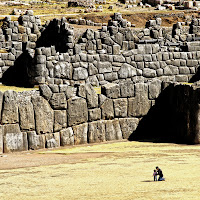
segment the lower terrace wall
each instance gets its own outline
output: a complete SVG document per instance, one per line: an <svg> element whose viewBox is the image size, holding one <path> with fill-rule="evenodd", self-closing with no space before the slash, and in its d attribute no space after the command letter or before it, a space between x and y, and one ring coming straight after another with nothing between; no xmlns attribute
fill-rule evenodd
<svg viewBox="0 0 200 200"><path fill-rule="evenodd" d="M73 86L52 84L46 85L44 84L40 86L40 91L33 91L17 93L13 91L6 91L0 95L1 120L0 131L0 146L1 152L8 153L8 152L32 150L70 145L75 145L89 143L97 143L107 141L126 139L133 140L147 139L159 141L163 141L191 143L200 143L199 130L199 87L172 83L166 83L156 80L146 83L134 83L129 80L119 83L121 84L109 83L103 86L101 94L97 94L95 89L90 84Z"/></svg>
<svg viewBox="0 0 200 200"><path fill-rule="evenodd" d="M95 143L114 140L128 139L136 129L141 118L147 114L149 110L154 104L155 100L161 91L161 81L156 81L149 83L140 83L134 84L132 81L128 80L118 84L111 83L107 84L102 87L102 94L97 94L94 89L90 84L80 85L73 87L67 85L45 84L40 86L40 92L36 91L17 93L13 91L7 91L1 94L1 111L0 142L1 152L8 152L21 151L30 149L35 150L35 149L48 148L70 145L75 145L87 143Z"/></svg>

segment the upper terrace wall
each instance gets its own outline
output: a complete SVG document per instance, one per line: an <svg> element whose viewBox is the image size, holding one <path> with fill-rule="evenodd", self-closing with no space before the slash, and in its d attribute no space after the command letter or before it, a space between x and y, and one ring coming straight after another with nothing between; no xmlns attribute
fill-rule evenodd
<svg viewBox="0 0 200 200"><path fill-rule="evenodd" d="M76 83L90 83L96 86L111 82L117 83L126 79L131 79L135 82L141 81L144 82L157 78L161 80L167 80L182 82L188 82L197 71L199 64L199 54L200 48L198 40L199 31L199 20L193 19L190 26L183 26L180 22L174 25L171 30L161 27L161 19L151 20L148 21L145 29L137 30L131 29L129 23L118 13L114 15L113 20L109 21L108 26L103 26L101 30L96 31L88 30L79 38L75 38L73 28L68 24L66 19L47 21L45 25L41 26L39 18L34 16L31 10L26 13L26 14L19 18L19 22L13 22L6 18L0 32L1 46L3 49L7 49L9 53L0 53L0 75L5 84L24 85L28 85L48 83L53 84L67 83L72 85Z"/></svg>

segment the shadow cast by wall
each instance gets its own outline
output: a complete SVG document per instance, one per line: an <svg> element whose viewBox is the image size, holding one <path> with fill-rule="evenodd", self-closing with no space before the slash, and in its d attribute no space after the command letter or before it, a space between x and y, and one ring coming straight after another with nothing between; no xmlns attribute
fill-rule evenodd
<svg viewBox="0 0 200 200"><path fill-rule="evenodd" d="M31 66L33 58L31 57L27 51L25 51L15 60L14 65L14 66L9 67L4 73L1 80L4 85L12 86L25 87L33 87L33 85L31 85L29 81L30 77L28 75L28 70Z"/></svg>
<svg viewBox="0 0 200 200"><path fill-rule="evenodd" d="M49 24L41 33L41 35L39 39L37 40L36 45L37 49L39 47L48 47L55 46L56 51L61 53L65 53L70 48L67 46L67 42L69 42L68 33L68 31L63 24L61 26L62 22L61 20L53 19Z"/></svg>
<svg viewBox="0 0 200 200"><path fill-rule="evenodd" d="M193 83L199 81L200 79L200 66L197 70L197 71L192 77L189 81L189 83Z"/></svg>
<svg viewBox="0 0 200 200"><path fill-rule="evenodd" d="M163 90L160 95L156 100L155 104L149 111L147 115L142 118L136 130L129 138L130 141L136 140L139 141L164 142L182 143L193 144L195 143L196 131L197 117L198 105L198 98L190 86L171 84Z"/></svg>

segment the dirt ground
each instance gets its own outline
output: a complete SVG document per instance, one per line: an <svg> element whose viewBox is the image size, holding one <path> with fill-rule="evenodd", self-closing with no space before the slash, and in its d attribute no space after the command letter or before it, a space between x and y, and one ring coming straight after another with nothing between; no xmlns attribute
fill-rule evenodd
<svg viewBox="0 0 200 200"><path fill-rule="evenodd" d="M193 146L163 143L133 142L122 141L117 143L87 145L57 149L53 150L30 152L7 154L0 158L0 199L8 200L17 199L31 199L36 200L40 199L49 200L64 200L68 199L73 200L98 200L102 199L111 200L120 200L124 199L129 200L133 199L146 200L157 199L178 200L199 199L200 187L200 175L199 171L200 161L200 145ZM166 181L160 182L154 182L152 177L153 169L158 165L163 171Z"/></svg>
<svg viewBox="0 0 200 200"><path fill-rule="evenodd" d="M87 9L83 7L68 7L66 2L59 2L51 5L47 3L30 5L18 5L12 6L4 5L0 5L0 21L7 15L12 15L12 18L12 20L17 20L18 16L13 15L12 14L14 8L24 11L30 9L34 11L34 14L40 16L43 25L47 20L52 20L53 18L57 18L66 17L67 19L72 18L84 18L88 20L91 20L98 23L107 23L111 18L115 12L119 12L123 14L123 18L127 19L129 21L133 24L138 28L144 27L147 20L154 19L158 16L162 18L162 26L166 26L171 27L175 23L179 21L186 21L187 17L192 15L198 17L199 17L199 11L191 10L155 10L155 7L147 8L138 7L128 8L130 9L125 8L125 4L121 4L121 6L117 6L116 3L119 1L115 0L111 1L107 0L107 4L103 5L103 12L88 12L90 13L84 12ZM113 10L107 9L110 5L114 6ZM98 5L95 6L98 7ZM80 26L83 27L85 26Z"/></svg>

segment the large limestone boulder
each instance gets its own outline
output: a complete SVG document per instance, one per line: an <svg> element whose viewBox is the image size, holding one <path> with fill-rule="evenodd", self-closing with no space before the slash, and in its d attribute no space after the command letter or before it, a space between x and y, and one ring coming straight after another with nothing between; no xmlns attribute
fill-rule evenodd
<svg viewBox="0 0 200 200"><path fill-rule="evenodd" d="M69 99L76 96L77 88L71 86L67 86L66 90L65 91L66 98Z"/></svg>
<svg viewBox="0 0 200 200"><path fill-rule="evenodd" d="M34 112L33 105L30 100L26 99L28 100L24 100L20 102L19 107L19 112L20 126L21 130L27 130L32 131L30 130L35 130L35 125Z"/></svg>
<svg viewBox="0 0 200 200"><path fill-rule="evenodd" d="M28 144L27 137L27 133L23 133L20 131L19 124L5 124L1 130L3 129L3 143L4 151L5 153L19 151L24 151L28 150Z"/></svg>
<svg viewBox="0 0 200 200"><path fill-rule="evenodd" d="M20 129L19 124L7 124L3 125L3 127L4 135L8 133L20 133L21 132Z"/></svg>
<svg viewBox="0 0 200 200"><path fill-rule="evenodd" d="M106 121L105 122L105 127L106 133L105 135L106 141L110 141L120 139L122 139L122 134L118 120L108 120Z"/></svg>
<svg viewBox="0 0 200 200"><path fill-rule="evenodd" d="M4 153L6 153L18 151L27 151L28 149L27 133L23 132L19 132L21 133L8 133L4 134L3 141L4 139L4 143L3 145L4 149Z"/></svg>
<svg viewBox="0 0 200 200"><path fill-rule="evenodd" d="M40 96L33 96L32 99L32 101L35 113L35 117L36 129L37 134L49 133L53 133L54 115L54 113L52 109L47 100Z"/></svg>
<svg viewBox="0 0 200 200"><path fill-rule="evenodd" d="M40 86L41 95L47 100L50 100L52 96L52 94L53 94L51 90L48 86L49 85L43 84L41 85Z"/></svg>
<svg viewBox="0 0 200 200"><path fill-rule="evenodd" d="M147 115L147 114L151 107L151 102L148 98L148 88L147 84L139 83L138 83L135 85L136 89L136 96L133 98L129 98L128 101L128 116L131 117L141 117Z"/></svg>
<svg viewBox="0 0 200 200"><path fill-rule="evenodd" d="M88 112L89 121L92 121L90 122L95 121L102 119L101 118L101 109L99 108L95 108L93 109L89 109Z"/></svg>
<svg viewBox="0 0 200 200"><path fill-rule="evenodd" d="M9 124L9 123L11 124L20 122L19 121L18 106L17 97L17 93L14 91L9 90L5 92L4 93L4 99L2 113L2 123L5 124Z"/></svg>
<svg viewBox="0 0 200 200"><path fill-rule="evenodd" d="M131 80L128 80L120 82L120 87L121 97L134 97L135 95L135 88L133 82Z"/></svg>
<svg viewBox="0 0 200 200"><path fill-rule="evenodd" d="M88 123L84 123L84 124L77 125L72 127L73 128L74 136L74 144L76 145L80 144L84 144L87 143L87 137L88 127Z"/></svg>
<svg viewBox="0 0 200 200"><path fill-rule="evenodd" d="M29 131L28 133L27 131L28 137L28 148L32 150L43 149L45 148L45 135L37 135L35 131Z"/></svg>
<svg viewBox="0 0 200 200"><path fill-rule="evenodd" d="M118 98L120 95L120 88L118 84L113 83L109 83L107 84L106 84L102 86L102 93L104 94L109 98Z"/></svg>
<svg viewBox="0 0 200 200"><path fill-rule="evenodd" d="M86 90L86 96L88 108L94 108L98 107L98 96L96 92L92 86L91 84L86 84L85 88Z"/></svg>
<svg viewBox="0 0 200 200"><path fill-rule="evenodd" d="M149 99L155 99L160 95L161 91L161 83L163 83L159 80L156 80L149 83Z"/></svg>
<svg viewBox="0 0 200 200"><path fill-rule="evenodd" d="M68 126L71 126L86 122L87 122L88 118L88 112L86 100L82 98L76 97L75 97L68 100L68 107L67 111L68 119Z"/></svg>
<svg viewBox="0 0 200 200"><path fill-rule="evenodd" d="M102 112L102 119L112 119L114 118L114 114L113 101L112 99L107 98L102 104L100 107Z"/></svg>
<svg viewBox="0 0 200 200"><path fill-rule="evenodd" d="M137 75L136 70L134 67L126 63L124 63L121 67L119 71L118 70L118 74L119 78L124 78L124 79L132 77Z"/></svg>
<svg viewBox="0 0 200 200"><path fill-rule="evenodd" d="M113 101L114 105L114 109L115 117L127 117L127 99L125 98L120 98L118 99L114 99Z"/></svg>
<svg viewBox="0 0 200 200"><path fill-rule="evenodd" d="M57 132L66 127L67 127L67 115L66 110L54 110L54 132Z"/></svg>
<svg viewBox="0 0 200 200"><path fill-rule="evenodd" d="M128 139L129 138L131 134L133 134L137 127L139 122L139 119L137 118L120 118L119 121L122 133L124 139Z"/></svg>
<svg viewBox="0 0 200 200"><path fill-rule="evenodd" d="M74 145L74 135L73 131L71 127L64 129L60 131L61 146L72 145Z"/></svg>
<svg viewBox="0 0 200 200"><path fill-rule="evenodd" d="M113 125L115 132L116 140L120 140L123 139L122 134L122 133L119 121L118 119L114 119L113 121Z"/></svg>
<svg viewBox="0 0 200 200"><path fill-rule="evenodd" d="M85 85L80 85L78 88L78 96L84 98L86 98L86 90Z"/></svg>
<svg viewBox="0 0 200 200"><path fill-rule="evenodd" d="M72 79L72 74L73 68L71 64L72 63L65 62L61 62L59 63L60 67L60 77L63 78L68 79Z"/></svg>
<svg viewBox="0 0 200 200"><path fill-rule="evenodd" d="M57 110L61 109L65 109L67 108L67 104L66 97L64 93L54 93L51 98L50 101L49 101L53 109L57 109Z"/></svg>
<svg viewBox="0 0 200 200"><path fill-rule="evenodd" d="M105 136L106 132L105 134L105 123L102 119L101 121L97 121L89 123L88 128L88 137L89 143L97 143L106 141Z"/></svg>
<svg viewBox="0 0 200 200"><path fill-rule="evenodd" d="M60 133L58 132L50 134L45 134L46 146L46 148L55 148L60 146Z"/></svg>
<svg viewBox="0 0 200 200"><path fill-rule="evenodd" d="M103 74L108 72L112 72L112 66L110 62L98 62L97 67L99 71L99 73Z"/></svg>
<svg viewBox="0 0 200 200"><path fill-rule="evenodd" d="M86 80L88 77L88 73L87 69L80 67L76 68L74 68L73 75L73 79L76 80Z"/></svg>

